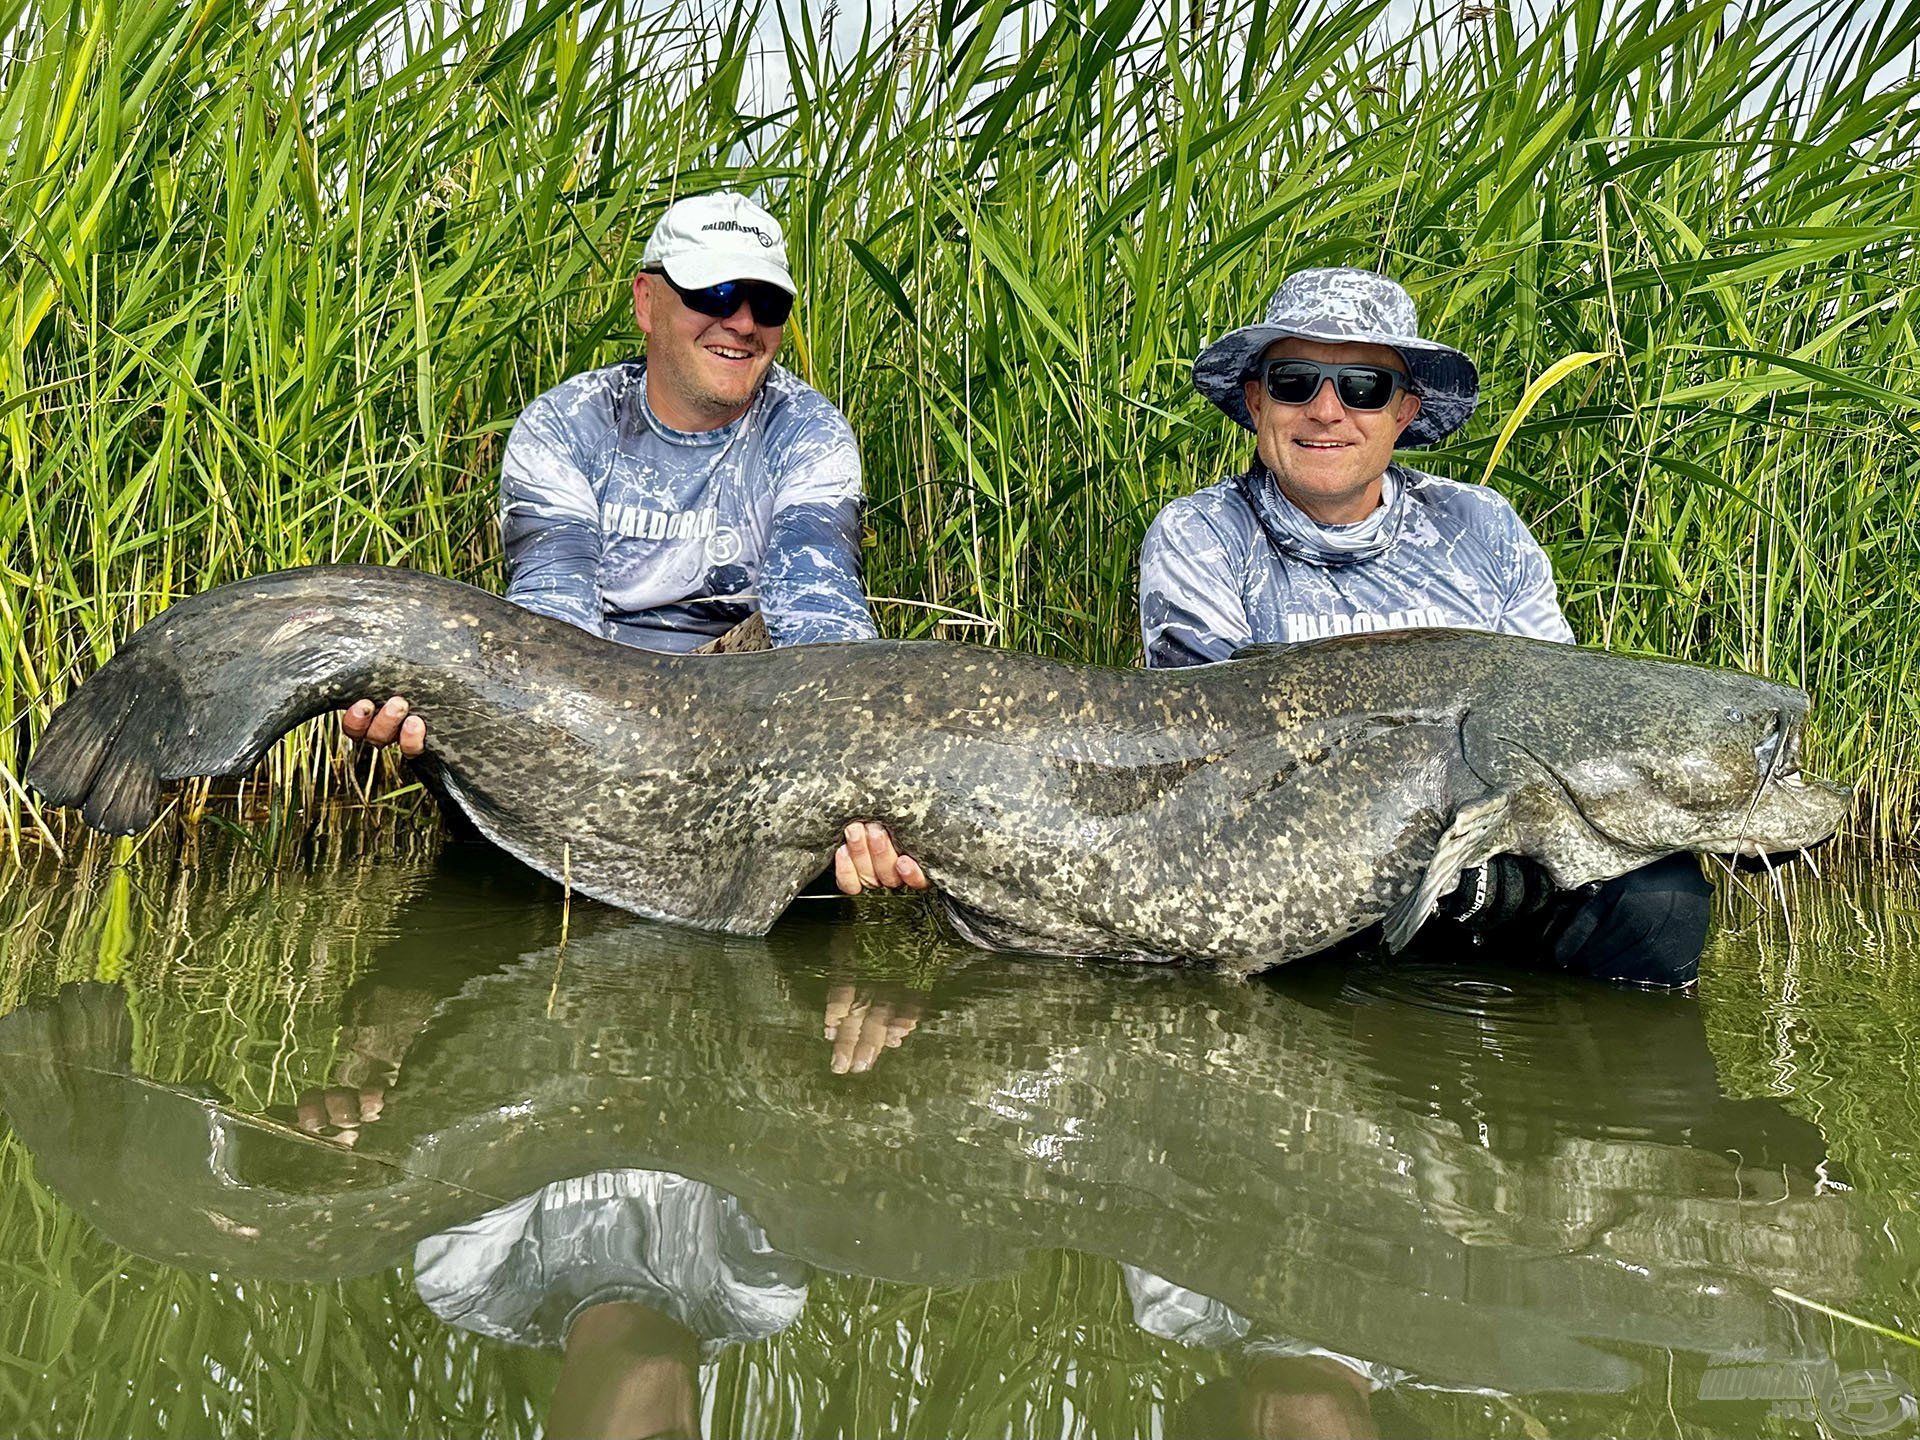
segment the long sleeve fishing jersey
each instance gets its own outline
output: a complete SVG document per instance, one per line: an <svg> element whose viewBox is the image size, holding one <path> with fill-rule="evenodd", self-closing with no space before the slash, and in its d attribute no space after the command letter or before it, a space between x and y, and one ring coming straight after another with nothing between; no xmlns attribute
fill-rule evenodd
<svg viewBox="0 0 1920 1440"><path fill-rule="evenodd" d="M700 1338L703 1358L711 1360L726 1346L776 1335L797 1318L806 1300L811 1270L774 1248L759 1225L732 1197L702 1182L663 1171L620 1168L557 1181L453 1229L425 1238L415 1248L415 1286L422 1299L444 1322L527 1347L561 1348L574 1321L589 1307L612 1302L639 1303L668 1316Z"/></svg>
<svg viewBox="0 0 1920 1440"><path fill-rule="evenodd" d="M862 497L860 461L851 428L829 400L777 365L744 415L715 431L685 432L664 425L648 406L645 361L632 359L568 379L529 403L511 430L502 465L501 521L509 577L507 599L607 638L658 651L689 651L724 633L759 608L774 645L875 638L876 632L861 585L860 540Z"/></svg>
<svg viewBox="0 0 1920 1440"><path fill-rule="evenodd" d="M1140 557L1141 623L1147 665L1158 668L1217 662L1247 644L1300 642L1335 635L1420 627L1473 628L1570 643L1574 636L1560 610L1550 561L1508 502L1488 487L1443 479L1394 464L1385 475L1381 507L1357 525L1321 526L1290 503L1268 471L1257 463L1252 470L1168 503L1149 529Z"/></svg>

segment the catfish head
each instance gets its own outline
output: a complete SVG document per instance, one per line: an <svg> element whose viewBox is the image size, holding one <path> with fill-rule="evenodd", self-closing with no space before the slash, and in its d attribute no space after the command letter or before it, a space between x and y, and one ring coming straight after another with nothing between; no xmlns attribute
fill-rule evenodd
<svg viewBox="0 0 1920 1440"><path fill-rule="evenodd" d="M1505 838L1514 852L1539 860L1562 887L1610 878L1680 851L1750 856L1801 850L1831 837L1852 796L1849 788L1808 777L1800 769L1801 742L1808 701L1804 692L1735 672L1542 644L1509 665L1463 720L1462 741L1465 762L1492 794L1506 797Z"/></svg>

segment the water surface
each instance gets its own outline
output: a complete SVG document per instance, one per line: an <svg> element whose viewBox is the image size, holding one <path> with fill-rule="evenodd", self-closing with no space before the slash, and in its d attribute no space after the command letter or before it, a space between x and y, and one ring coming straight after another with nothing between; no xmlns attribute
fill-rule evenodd
<svg viewBox="0 0 1920 1440"><path fill-rule="evenodd" d="M1732 896L1697 997L1644 994L1512 968L1481 952L1304 968L1248 985L1186 970L1009 960L951 943L915 905L806 900L764 941L698 936L580 903L488 854L367 832L273 856L210 837L178 854L26 872L7 881L0 1014L0 1427L30 1434L536 1435L548 1418L623 1403L657 1432L749 1436L1546 1435L1912 1434L1920 1353L1788 1297L1913 1331L1920 947L1909 871L1794 879L1783 895Z"/></svg>

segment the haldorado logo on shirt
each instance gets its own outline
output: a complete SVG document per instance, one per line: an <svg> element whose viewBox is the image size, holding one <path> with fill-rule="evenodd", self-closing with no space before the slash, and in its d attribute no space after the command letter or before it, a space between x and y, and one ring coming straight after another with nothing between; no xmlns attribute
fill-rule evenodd
<svg viewBox="0 0 1920 1440"><path fill-rule="evenodd" d="M1420 606L1378 614L1363 613L1350 615L1294 614L1285 616L1283 622L1286 642L1291 643L1351 634L1434 627L1445 628L1454 624L1440 607Z"/></svg>
<svg viewBox="0 0 1920 1440"><path fill-rule="evenodd" d="M709 539L717 533L719 512L713 509L682 512L673 512L635 505L619 504L605 506L602 510L603 526L621 535L639 539Z"/></svg>
<svg viewBox="0 0 1920 1440"><path fill-rule="evenodd" d="M734 528L718 524L718 511L712 508L680 512L627 504L602 506L602 521L605 528L622 536L636 539L670 541L696 539L703 542L707 560L716 565L733 564L739 560L745 548L742 538Z"/></svg>

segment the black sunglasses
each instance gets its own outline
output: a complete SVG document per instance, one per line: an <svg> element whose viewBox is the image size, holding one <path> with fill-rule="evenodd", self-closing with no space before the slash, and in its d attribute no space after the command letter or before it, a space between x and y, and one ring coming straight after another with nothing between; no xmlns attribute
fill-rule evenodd
<svg viewBox="0 0 1920 1440"><path fill-rule="evenodd" d="M789 318L794 297L780 287L764 282L749 280L726 280L710 286L695 288L682 287L661 269L649 269L646 273L657 275L670 286L688 308L713 318L724 319L734 314L744 302L748 306L755 323L764 326L781 326Z"/></svg>
<svg viewBox="0 0 1920 1440"><path fill-rule="evenodd" d="M1333 380L1337 397L1345 408L1358 411L1379 411L1385 409L1400 390L1412 390L1408 377L1391 367L1368 364L1346 364L1330 365L1299 358L1277 358L1266 361L1261 372L1268 395L1276 402L1289 405L1306 405L1314 400L1326 380Z"/></svg>

